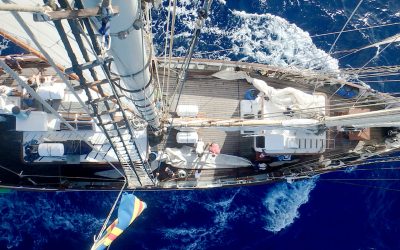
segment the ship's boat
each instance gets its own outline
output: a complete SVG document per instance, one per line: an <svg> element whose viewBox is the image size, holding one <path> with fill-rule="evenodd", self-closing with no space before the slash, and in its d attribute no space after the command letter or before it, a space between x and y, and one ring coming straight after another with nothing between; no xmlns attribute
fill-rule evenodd
<svg viewBox="0 0 400 250"><path fill-rule="evenodd" d="M1 56L0 71L0 186L6 188L49 190L192 189L261 184L282 181L294 181L349 167L374 162L377 156L386 160L399 149L400 110L398 97L376 91L357 79L357 74L382 74L399 69L394 67L376 67L334 70L330 72L239 62L192 58L212 1L205 1L194 26L193 39L184 58L165 57L160 59L154 53L151 30L151 8L158 3L147 1L64 0L44 2L15 0L11 3L0 4L2 24L0 34L25 50L25 54Z"/></svg>

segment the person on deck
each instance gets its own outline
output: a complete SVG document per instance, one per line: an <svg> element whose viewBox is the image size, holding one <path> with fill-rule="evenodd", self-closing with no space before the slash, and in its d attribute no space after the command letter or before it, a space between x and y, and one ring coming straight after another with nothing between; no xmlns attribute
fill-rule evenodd
<svg viewBox="0 0 400 250"><path fill-rule="evenodd" d="M22 120L28 119L29 115L30 115L31 111L30 109L25 110L21 110L19 107L12 104L8 104L10 105L6 105L4 108L5 111L12 114L18 119L24 119Z"/></svg>
<svg viewBox="0 0 400 250"><path fill-rule="evenodd" d="M217 143L211 143L210 147L209 148L209 152L214 156L218 155L218 153L219 155L221 150L220 147Z"/></svg>

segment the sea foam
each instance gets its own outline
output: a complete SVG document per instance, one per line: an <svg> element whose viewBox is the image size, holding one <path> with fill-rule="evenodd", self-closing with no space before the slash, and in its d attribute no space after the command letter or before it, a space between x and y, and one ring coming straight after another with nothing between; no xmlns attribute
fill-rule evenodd
<svg viewBox="0 0 400 250"><path fill-rule="evenodd" d="M265 230L276 233L288 227L300 216L299 212L299 208L304 204L308 202L310 193L316 186L316 178L308 180L300 181L292 183L280 183L273 187L273 188L266 196L263 202L267 212L264 218L266 224L264 227Z"/></svg>
<svg viewBox="0 0 400 250"><path fill-rule="evenodd" d="M235 198L242 192L241 188L229 190L221 191L225 194L220 197L215 197L215 192L211 192L196 194L194 192L190 192L190 200L186 200L187 205L194 206L196 207L196 211L190 212L194 215L199 214L203 216L206 214L210 214L209 218L203 217L204 221L202 226L192 226L186 222L180 223L175 227L163 227L159 229L164 239L173 242L173 246L172 249L204 249L222 245L228 242L220 242L224 238L223 234L230 228L230 223L242 217L247 213L246 208L240 204L235 204ZM177 207L169 202L163 209L174 211ZM183 194L177 194L178 198Z"/></svg>
<svg viewBox="0 0 400 250"><path fill-rule="evenodd" d="M309 34L297 26L278 16L267 13L265 14L248 13L244 11L232 10L226 7L225 1L218 1L213 6L212 13L202 29L202 33L199 41L198 50L195 54L195 57L199 57L213 59L234 60L263 63L276 66L289 67L294 67L302 69L312 69L330 72L338 72L338 61L322 50L318 48L313 42ZM185 1L180 3L177 9L177 20L176 25L180 29L175 31L174 52L174 56L185 56L187 45L192 37L194 25L196 18L195 6ZM155 26L156 37L165 37L165 26L158 23ZM158 40L157 53L161 55L164 53L162 44L164 40ZM161 16L166 15L165 9L158 14Z"/></svg>

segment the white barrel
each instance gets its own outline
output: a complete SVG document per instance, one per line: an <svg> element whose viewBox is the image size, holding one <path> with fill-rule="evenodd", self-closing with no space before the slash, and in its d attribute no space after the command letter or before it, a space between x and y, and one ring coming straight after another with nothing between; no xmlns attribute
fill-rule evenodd
<svg viewBox="0 0 400 250"><path fill-rule="evenodd" d="M178 132L176 138L178 143L185 143L194 144L198 142L198 136L197 132L193 131L189 132Z"/></svg>
<svg viewBox="0 0 400 250"><path fill-rule="evenodd" d="M61 143L40 143L38 147L38 152L39 156L44 156L59 157L64 155L64 145Z"/></svg>
<svg viewBox="0 0 400 250"><path fill-rule="evenodd" d="M177 112L178 116L183 117L196 117L198 115L199 109L197 105L178 105L177 110Z"/></svg>

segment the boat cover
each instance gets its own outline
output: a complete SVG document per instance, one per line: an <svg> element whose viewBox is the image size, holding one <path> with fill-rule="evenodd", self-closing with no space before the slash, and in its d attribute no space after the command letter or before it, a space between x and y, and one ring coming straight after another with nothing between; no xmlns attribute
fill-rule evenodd
<svg viewBox="0 0 400 250"><path fill-rule="evenodd" d="M232 80L245 79L249 76L248 75L246 72L242 71L227 70L223 70L213 74L212 76L220 79L227 80Z"/></svg>
<svg viewBox="0 0 400 250"><path fill-rule="evenodd" d="M194 148L188 146L184 146L181 148L166 148L165 152L166 156L166 163L172 166L177 168L188 169L217 169L232 168L247 167L252 166L251 161L241 157L230 155L222 154L214 155L207 151L199 157L196 152Z"/></svg>

